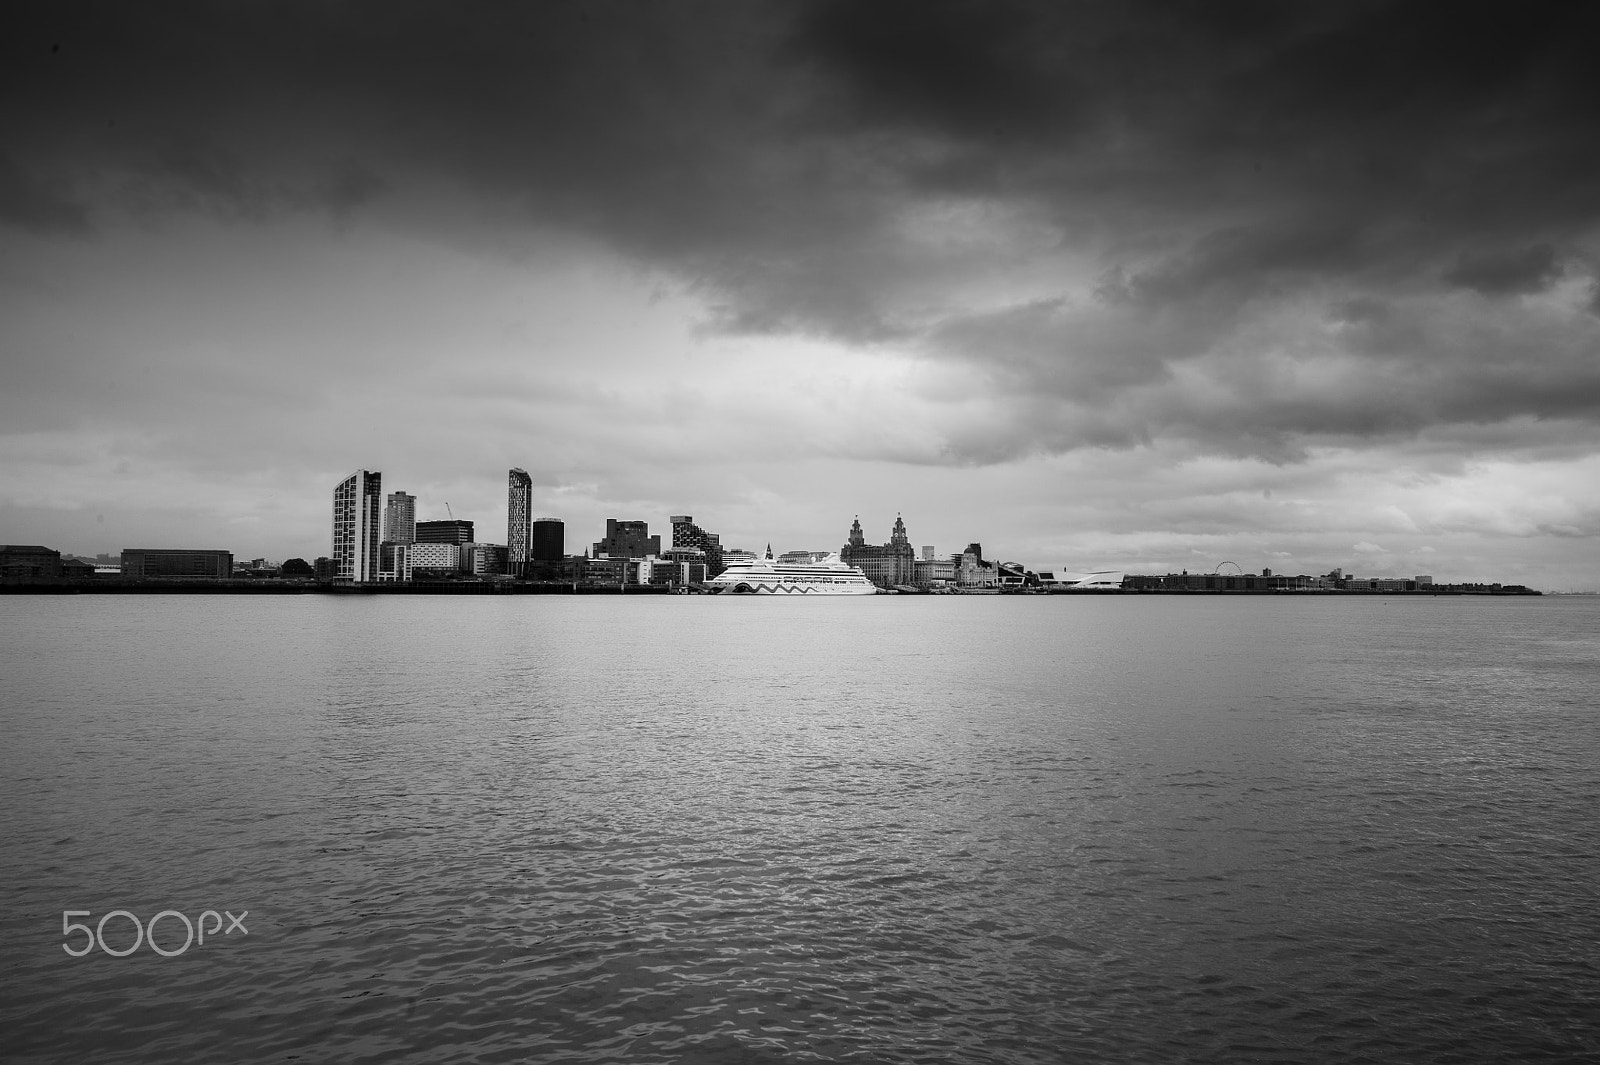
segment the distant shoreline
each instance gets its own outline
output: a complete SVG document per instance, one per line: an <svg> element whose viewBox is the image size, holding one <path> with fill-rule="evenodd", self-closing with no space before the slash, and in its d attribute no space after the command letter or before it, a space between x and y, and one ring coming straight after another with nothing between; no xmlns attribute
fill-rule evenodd
<svg viewBox="0 0 1600 1065"><path fill-rule="evenodd" d="M663 586L631 585L625 589L612 585L575 585L570 582L395 582L337 585L311 581L259 580L136 580L95 579L42 583L0 584L0 594L55 595L153 594L268 595L648 595L707 594ZM1072 591L987 592L982 594L1061 596L1202 596L1384 597L1535 596L1546 594L1538 590L1516 587L1499 589L1441 589L1384 591L1323 589L1135 589L1113 588ZM939 593L893 593L909 595L939 594L960 595L973 594L954 591Z"/></svg>

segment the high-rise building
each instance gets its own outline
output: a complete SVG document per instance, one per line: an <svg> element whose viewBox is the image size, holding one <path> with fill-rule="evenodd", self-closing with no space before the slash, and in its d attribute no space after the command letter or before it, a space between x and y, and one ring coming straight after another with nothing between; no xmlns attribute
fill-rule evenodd
<svg viewBox="0 0 1600 1065"><path fill-rule="evenodd" d="M564 523L560 518L546 517L532 521L530 536L530 561L559 562L564 556Z"/></svg>
<svg viewBox="0 0 1600 1065"><path fill-rule="evenodd" d="M675 515L670 518L672 525L672 542L674 548L697 548L704 552L704 560L709 576L716 576L723 572L724 566L719 534L709 532L694 524L691 515Z"/></svg>
<svg viewBox="0 0 1600 1065"><path fill-rule="evenodd" d="M508 493L507 502L508 516L506 552L509 572L518 576L524 575L531 557L532 515L532 484L530 475L522 468L510 468L508 475Z"/></svg>
<svg viewBox="0 0 1600 1065"><path fill-rule="evenodd" d="M847 564L859 566L868 579L880 587L887 588L914 583L916 555L902 518L898 514L890 541L882 546L866 544L858 516L853 523L848 542L840 551L841 560Z"/></svg>
<svg viewBox="0 0 1600 1065"><path fill-rule="evenodd" d="M408 544L415 541L415 497L402 491L396 491L389 495L384 514L384 531L383 538L384 542Z"/></svg>
<svg viewBox="0 0 1600 1065"><path fill-rule="evenodd" d="M380 525L382 513L381 473L358 470L336 486L333 495L332 556L335 566L334 580L349 582L376 581L379 570Z"/></svg>
<svg viewBox="0 0 1600 1065"><path fill-rule="evenodd" d="M442 543L458 545L475 542L473 521L454 519L416 522L415 529L417 543Z"/></svg>
<svg viewBox="0 0 1600 1065"><path fill-rule="evenodd" d="M623 558L643 558L647 556L660 556L660 537L648 535L648 522L636 520L620 520L608 518L606 522L606 535L604 539L594 544L594 555Z"/></svg>

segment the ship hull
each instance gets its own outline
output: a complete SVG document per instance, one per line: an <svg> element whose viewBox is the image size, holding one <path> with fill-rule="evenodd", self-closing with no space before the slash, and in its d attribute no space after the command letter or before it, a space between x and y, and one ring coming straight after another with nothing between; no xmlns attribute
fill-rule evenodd
<svg viewBox="0 0 1600 1065"><path fill-rule="evenodd" d="M852 584L844 585L805 584L790 582L745 578L719 589L719 594L744 595L814 595L829 596L852 595L873 595L877 593L877 587L869 584L864 587Z"/></svg>
<svg viewBox="0 0 1600 1065"><path fill-rule="evenodd" d="M844 565L836 554L816 563L774 563L769 553L766 559L738 563L707 582L708 588L722 594L737 594L806 596L817 595L874 595L878 590L858 567Z"/></svg>

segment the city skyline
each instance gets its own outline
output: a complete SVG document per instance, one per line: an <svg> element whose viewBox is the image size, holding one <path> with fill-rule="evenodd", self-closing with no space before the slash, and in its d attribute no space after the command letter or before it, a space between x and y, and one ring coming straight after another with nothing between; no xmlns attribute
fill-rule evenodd
<svg viewBox="0 0 1600 1065"><path fill-rule="evenodd" d="M869 544L886 541L897 509L943 555L975 540L1029 567L1176 573L1235 560L1254 570L1485 577L1557 590L1600 590L1600 213L1587 56L1592 15L1569 7L1463 10L1443 29L1434 10L1384 4L1314 8L908 4L817 3L623 7L555 4L457 13L375 7L30 8L6 36L0 160L0 539L91 556L133 544L223 545L240 557L311 558L328 553L327 489L357 467L383 471L416 500L416 521L469 517L488 541L508 530L507 469L529 474L520 516L560 515L579 546L607 520L696 514L731 547L837 548L842 517L861 514Z"/></svg>

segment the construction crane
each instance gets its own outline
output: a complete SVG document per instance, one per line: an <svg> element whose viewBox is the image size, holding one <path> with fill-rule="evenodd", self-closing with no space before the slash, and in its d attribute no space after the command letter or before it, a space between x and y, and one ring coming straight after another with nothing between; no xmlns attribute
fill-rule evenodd
<svg viewBox="0 0 1600 1065"><path fill-rule="evenodd" d="M450 520L454 522L453 514L447 501L445 503Z"/></svg>

